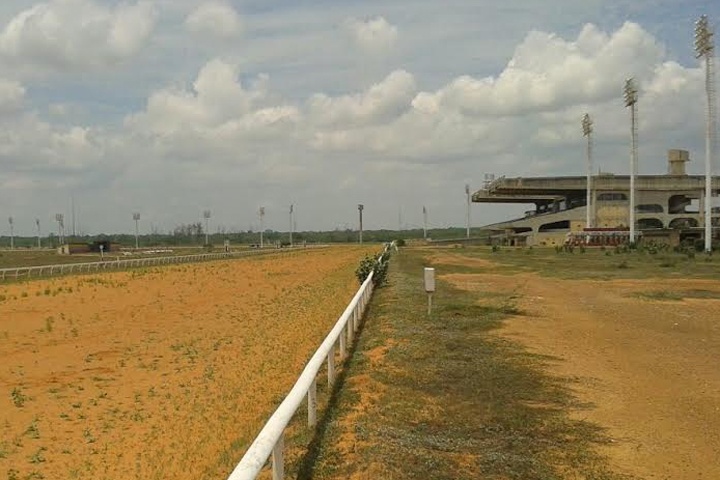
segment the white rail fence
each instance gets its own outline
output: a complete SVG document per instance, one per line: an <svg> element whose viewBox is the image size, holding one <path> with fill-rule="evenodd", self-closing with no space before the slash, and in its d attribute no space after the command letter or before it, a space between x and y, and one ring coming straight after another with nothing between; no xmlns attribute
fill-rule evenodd
<svg viewBox="0 0 720 480"><path fill-rule="evenodd" d="M328 335L312 357L289 393L264 426L227 480L255 480L268 461L272 456L272 480L284 480L284 432L287 426L304 401L307 405L308 427L313 429L317 422L317 376L323 364L327 361L327 374L328 390L332 390L336 369L336 353L339 348L340 360L346 359L374 289L374 272L371 272L359 289Z"/></svg>
<svg viewBox="0 0 720 480"><path fill-rule="evenodd" d="M208 253L204 254L127 259L122 259L81 263L73 263L37 266L16 267L0 269L0 280L26 278L59 275L70 273L79 273L95 271L116 270L131 268L183 263L190 263L265 254L279 253L285 251L295 251L312 248L321 248L325 245L280 249L254 250L236 252Z"/></svg>

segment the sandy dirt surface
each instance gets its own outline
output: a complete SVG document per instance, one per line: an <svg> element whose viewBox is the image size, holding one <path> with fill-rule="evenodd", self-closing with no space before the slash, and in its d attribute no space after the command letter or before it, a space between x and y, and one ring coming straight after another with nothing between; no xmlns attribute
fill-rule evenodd
<svg viewBox="0 0 720 480"><path fill-rule="evenodd" d="M604 452L619 471L647 479L688 480L720 478L720 299L687 299L680 301L658 301L638 297L638 293L670 289L678 293L698 290L720 294L720 282L709 280L618 280L614 281L560 280L541 277L533 274L505 275L481 274L449 274L442 277L459 288L477 292L480 303L494 302L492 292L517 292L517 305L525 314L508 319L499 334L524 344L532 352L554 357L547 363L550 373L569 379L580 400L589 403L590 407L572 413L605 427L613 441Z"/></svg>
<svg viewBox="0 0 720 480"><path fill-rule="evenodd" d="M0 286L0 476L10 478L82 479L87 478L188 479L225 478L270 413L286 394L304 365L346 306L358 286L353 272L368 248L348 247L249 259L80 276Z"/></svg>

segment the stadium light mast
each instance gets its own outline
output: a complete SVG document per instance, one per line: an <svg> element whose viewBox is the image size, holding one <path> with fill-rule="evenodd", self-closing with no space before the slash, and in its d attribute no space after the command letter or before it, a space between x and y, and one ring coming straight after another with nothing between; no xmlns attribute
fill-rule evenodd
<svg viewBox="0 0 720 480"><path fill-rule="evenodd" d="M205 221L205 246L209 245L209 220L211 217L211 211L206 209L203 213L203 217Z"/></svg>
<svg viewBox="0 0 720 480"><path fill-rule="evenodd" d="M423 215L423 231L424 239L427 240L427 209L424 205L422 209Z"/></svg>
<svg viewBox="0 0 720 480"><path fill-rule="evenodd" d="M364 205L362 204L358 204L359 220L359 243L362 244L363 242L363 215Z"/></svg>
<svg viewBox="0 0 720 480"><path fill-rule="evenodd" d="M60 213L59 213L55 215L55 218L58 224L59 242L61 246L65 243L64 232L64 215Z"/></svg>
<svg viewBox="0 0 720 480"><path fill-rule="evenodd" d="M593 225L594 216L592 206L593 202L592 183L592 170L593 166L592 157L592 143L593 123L589 114L586 113L583 117L582 122L583 135L587 138L586 154L587 164L586 168L587 172L587 177L586 212L586 228L591 228Z"/></svg>
<svg viewBox="0 0 720 480"><path fill-rule="evenodd" d="M38 249L41 249L41 235L40 222L39 218L36 218L35 221L37 229L37 243Z"/></svg>
<svg viewBox="0 0 720 480"><path fill-rule="evenodd" d="M264 225L265 207L261 206L259 209L258 213L260 220L260 248L262 249L264 246L263 234L264 232Z"/></svg>
<svg viewBox="0 0 720 480"><path fill-rule="evenodd" d="M134 214L133 212L133 219L135 223L135 246L136 250L139 249L139 227L140 213L135 212Z"/></svg>
<svg viewBox="0 0 720 480"><path fill-rule="evenodd" d="M469 239L470 237L470 208L471 202L470 189L470 185L466 183L465 188L466 198L467 202L466 209L466 238Z"/></svg>
<svg viewBox="0 0 720 480"><path fill-rule="evenodd" d="M14 249L14 220L12 216L11 215L8 219L8 220L10 227L10 250Z"/></svg>
<svg viewBox="0 0 720 480"><path fill-rule="evenodd" d="M629 209L630 245L636 244L635 218L635 179L637 172L637 107L638 91L633 78L626 79L624 90L625 107L630 107L631 115L631 141L630 176L630 202Z"/></svg>
<svg viewBox="0 0 720 480"><path fill-rule="evenodd" d="M715 130L715 91L713 61L714 51L713 32L706 15L702 15L696 23L695 30L695 40L694 45L697 58L703 58L705 65L705 85L707 101L706 114L707 112L706 123L705 198L704 204L705 250L708 254L712 252L712 170Z"/></svg>
<svg viewBox="0 0 720 480"><path fill-rule="evenodd" d="M289 220L290 224L289 233L289 241L291 248L293 245L293 223L294 205L290 203L289 214Z"/></svg>

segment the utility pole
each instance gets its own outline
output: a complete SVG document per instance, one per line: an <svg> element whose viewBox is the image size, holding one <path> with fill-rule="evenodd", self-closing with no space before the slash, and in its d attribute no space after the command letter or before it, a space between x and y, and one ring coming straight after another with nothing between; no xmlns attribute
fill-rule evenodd
<svg viewBox="0 0 720 480"><path fill-rule="evenodd" d="M470 189L470 185L466 183L465 187L465 191L467 199L466 216L466 238L469 239L470 237L470 208L471 202Z"/></svg>
<svg viewBox="0 0 720 480"><path fill-rule="evenodd" d="M210 210L206 210L203 212L203 216L205 221L205 245L208 246L209 244L209 220L211 216L211 212Z"/></svg>
<svg viewBox="0 0 720 480"><path fill-rule="evenodd" d="M265 207L261 206L258 213L260 218L260 248L262 249L264 246L263 234L264 232L264 225Z"/></svg>
<svg viewBox="0 0 720 480"><path fill-rule="evenodd" d="M706 111L706 140L705 179L704 220L704 234L705 240L704 245L706 253L712 253L712 167L714 150L715 124L715 91L713 62L714 52L713 32L706 15L702 15L696 23L695 32L695 45L696 57L704 59L705 67L705 85L707 102Z"/></svg>
<svg viewBox="0 0 720 480"><path fill-rule="evenodd" d="M427 210L425 206L424 205L422 209L423 215L423 229L424 239L427 240Z"/></svg>
<svg viewBox="0 0 720 480"><path fill-rule="evenodd" d="M39 218L36 218L35 221L37 229L37 243L38 249L41 249L41 235L40 222Z"/></svg>
<svg viewBox="0 0 720 480"><path fill-rule="evenodd" d="M135 246L136 250L139 249L139 227L140 213L135 212L137 213L133 213L133 219L135 223Z"/></svg>
<svg viewBox="0 0 720 480"><path fill-rule="evenodd" d="M290 204L289 215L290 226L289 233L289 241L291 248L293 245L293 214L294 208L293 204Z"/></svg>
<svg viewBox="0 0 720 480"><path fill-rule="evenodd" d="M76 219L75 210L74 195L71 195L71 209L72 231L72 241L75 241L76 233Z"/></svg>
<svg viewBox="0 0 720 480"><path fill-rule="evenodd" d="M11 215L8 219L10 227L10 250L14 249L14 220L12 216Z"/></svg>
<svg viewBox="0 0 720 480"><path fill-rule="evenodd" d="M630 107L631 113L631 135L630 182L630 203L629 210L630 244L634 245L636 242L635 215L635 178L637 174L637 109L638 91L633 78L626 80L624 91L625 106Z"/></svg>
<svg viewBox="0 0 720 480"><path fill-rule="evenodd" d="M592 171L593 167L592 162L592 143L593 123L588 113L586 113L582 120L583 135L587 138L586 155L587 164L586 168L587 178L587 183L586 187L587 191L586 200L586 228L592 228L594 218L592 206L594 202L593 200L592 185Z"/></svg>
<svg viewBox="0 0 720 480"><path fill-rule="evenodd" d="M362 204L358 204L359 218L359 243L363 245L363 215L364 205Z"/></svg>

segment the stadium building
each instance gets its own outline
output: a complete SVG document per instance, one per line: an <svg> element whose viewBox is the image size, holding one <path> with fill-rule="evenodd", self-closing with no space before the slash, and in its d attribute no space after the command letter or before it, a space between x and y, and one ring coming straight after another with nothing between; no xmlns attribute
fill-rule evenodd
<svg viewBox="0 0 720 480"><path fill-rule="evenodd" d="M491 232L492 242L515 246L557 246L579 238L594 245L623 243L628 240L630 181L629 175L617 175L609 173L600 173L592 176L591 217L592 229L586 229L587 197L587 176L518 178L503 177L486 182L485 188L474 193L471 200L478 203L534 204L535 208L526 212L524 217L486 226ZM653 241L675 245L686 240L702 239L704 235L705 175L687 175L685 165L690 159L686 150L670 150L668 154L668 172L663 175L636 175L635 212L638 241ZM720 238L720 208L710 203L712 211L713 238ZM717 196L720 189L720 177L714 176L712 180L713 197Z"/></svg>

